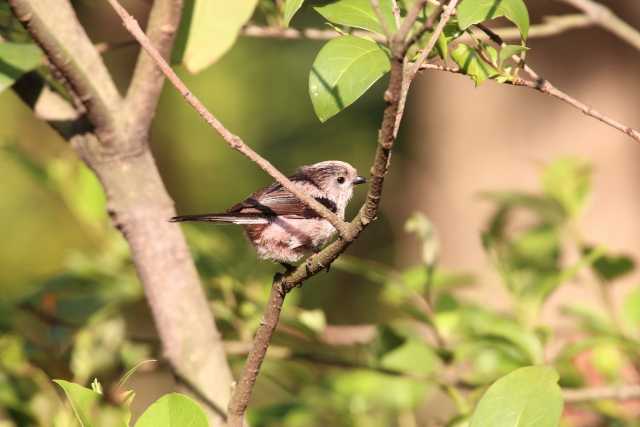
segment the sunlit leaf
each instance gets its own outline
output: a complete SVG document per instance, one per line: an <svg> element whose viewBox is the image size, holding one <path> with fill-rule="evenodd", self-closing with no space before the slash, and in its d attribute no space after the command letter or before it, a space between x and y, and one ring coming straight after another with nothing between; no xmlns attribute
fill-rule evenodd
<svg viewBox="0 0 640 427"><path fill-rule="evenodd" d="M523 0L463 0L457 8L457 15L460 27L465 29L474 24L504 16L515 24L518 28L523 39L527 39L529 28L529 17L527 8Z"/></svg>
<svg viewBox="0 0 640 427"><path fill-rule="evenodd" d="M372 41L352 36L343 36L327 42L319 52L313 64L309 78L309 91L312 103L317 116L323 122L336 114L354 102L381 77L389 71L390 63L386 52L380 45Z"/></svg>
<svg viewBox="0 0 640 427"><path fill-rule="evenodd" d="M414 407L423 399L427 386L423 381L417 381L396 376L386 375L371 371L357 370L353 370L336 376L332 379L335 391L335 397L343 396L353 399L366 399L373 405L390 408L410 408Z"/></svg>
<svg viewBox="0 0 640 427"><path fill-rule="evenodd" d="M30 43L14 43L5 41L0 43L0 93L8 88L24 74L36 68L42 63L43 59L42 51L37 45Z"/></svg>
<svg viewBox="0 0 640 427"><path fill-rule="evenodd" d="M383 367L401 372L427 375L433 372L439 365L438 355L421 340L415 339L409 339L399 347L385 354L380 363Z"/></svg>
<svg viewBox="0 0 640 427"><path fill-rule="evenodd" d="M498 71L491 65L486 62L475 49L465 44L459 44L451 53L451 57L465 74L472 78L476 85L477 86L481 84L486 80L499 75ZM495 52L495 49L488 47L486 50Z"/></svg>
<svg viewBox="0 0 640 427"><path fill-rule="evenodd" d="M165 395L149 406L136 422L135 427L209 427L206 414L194 400L182 394L175 393Z"/></svg>
<svg viewBox="0 0 640 427"><path fill-rule="evenodd" d="M302 5L305 0L286 0L284 8L284 22L285 26L289 26L289 24L292 18Z"/></svg>
<svg viewBox="0 0 640 427"><path fill-rule="evenodd" d="M628 293L624 299L623 309L622 312L622 316L629 326L635 330L640 326L640 289L637 285L632 291Z"/></svg>
<svg viewBox="0 0 640 427"><path fill-rule="evenodd" d="M92 411L101 398L100 394L92 390L64 380L54 380L54 382L62 388L71 404L73 411L82 427L93 427L95 424L92 418Z"/></svg>
<svg viewBox="0 0 640 427"><path fill-rule="evenodd" d="M584 205L591 189L591 167L584 161L574 158L565 158L557 160L545 167L542 178L543 192L558 201L569 215L576 215Z"/></svg>
<svg viewBox="0 0 640 427"><path fill-rule="evenodd" d="M375 32L380 34L384 34L383 28L373 8L370 0L338 0L314 7L315 10L332 23L342 25L359 28ZM386 23L386 27L392 31L397 29L393 15L392 0L380 0L380 9Z"/></svg>
<svg viewBox="0 0 640 427"><path fill-rule="evenodd" d="M490 386L478 403L471 420L470 427L558 427L563 406L561 391L557 383L559 376L552 368L544 366L532 366L518 369L500 379Z"/></svg>
<svg viewBox="0 0 640 427"><path fill-rule="evenodd" d="M499 52L498 63L501 68L504 62L511 58L512 56L517 55L529 49L525 46L519 45L514 45L508 44L501 47Z"/></svg>
<svg viewBox="0 0 640 427"><path fill-rule="evenodd" d="M235 42L240 30L252 15L258 0L189 0L185 6L185 11L179 32L174 62L182 62L191 73L198 73L215 62L230 49Z"/></svg>

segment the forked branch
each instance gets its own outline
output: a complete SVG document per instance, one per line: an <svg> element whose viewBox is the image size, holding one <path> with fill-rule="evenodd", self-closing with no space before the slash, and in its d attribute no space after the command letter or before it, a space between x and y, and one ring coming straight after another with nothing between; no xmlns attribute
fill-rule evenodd
<svg viewBox="0 0 640 427"><path fill-rule="evenodd" d="M308 206L334 226L344 240L349 240L353 238L349 231L348 225L326 207L293 184L288 178L268 161L244 143L241 138L227 129L204 105L187 87L172 69L168 63L153 45L140 27L138 23L120 4L117 0L107 0L122 20L125 27L130 32L152 59L166 77L183 96L186 100L211 127L219 134L230 147L238 151L247 157Z"/></svg>

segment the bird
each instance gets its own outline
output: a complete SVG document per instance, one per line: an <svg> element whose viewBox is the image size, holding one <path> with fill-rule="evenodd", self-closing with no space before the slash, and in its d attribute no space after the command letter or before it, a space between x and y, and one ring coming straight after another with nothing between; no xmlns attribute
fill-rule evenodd
<svg viewBox="0 0 640 427"><path fill-rule="evenodd" d="M255 249L259 258L280 263L288 270L294 269L293 265L304 257L318 251L337 234L334 226L315 212L279 183L275 182L256 191L243 200L221 213L174 216L169 222L201 221L222 224L236 224L242 226L249 241ZM320 203L344 220L346 207L353 194L354 186L366 183L366 179L358 174L356 168L344 161L330 160L299 167L289 178L293 183Z"/></svg>

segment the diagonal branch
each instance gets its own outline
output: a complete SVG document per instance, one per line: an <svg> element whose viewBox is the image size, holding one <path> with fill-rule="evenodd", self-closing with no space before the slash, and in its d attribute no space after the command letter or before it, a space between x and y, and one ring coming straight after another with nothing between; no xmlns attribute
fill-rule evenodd
<svg viewBox="0 0 640 427"><path fill-rule="evenodd" d="M230 147L240 152L255 163L299 199L334 226L344 240L352 240L348 225L326 207L307 194L294 184L268 161L244 143L241 138L231 132L214 116L207 109L197 97L191 92L154 47L150 44L149 40L133 17L119 4L118 0L107 0L121 18L128 31L134 36L160 69L187 101L200 115L224 140Z"/></svg>
<svg viewBox="0 0 640 427"><path fill-rule="evenodd" d="M615 35L640 51L640 31L630 25L619 17L608 8L601 4L592 0L560 0L582 11L596 23L596 24Z"/></svg>
<svg viewBox="0 0 640 427"><path fill-rule="evenodd" d="M155 113L158 101L164 82L164 76L153 60L141 49L129 88L126 97L126 107L133 132L147 132ZM169 59L177 29L180 23L183 0L155 0L150 12L147 27L147 36L152 44L163 58Z"/></svg>
<svg viewBox="0 0 640 427"><path fill-rule="evenodd" d="M580 389L563 389L563 396L566 403L578 403L602 400L615 400L619 401L634 400L640 400L640 385L634 384L628 384L630 385L608 386L596 387Z"/></svg>
<svg viewBox="0 0 640 427"><path fill-rule="evenodd" d="M625 125L576 99L568 94L560 90L544 79L540 77L532 70L528 69L534 75L536 80L529 80L521 78L516 78L511 82L507 82L504 84L529 88L553 97L568 104L584 113L586 115L596 119L619 131L623 132L637 142L640 142L640 131ZM429 70L442 71L457 74L465 75L464 71L456 67L447 66L427 63L420 67L421 70Z"/></svg>
<svg viewBox="0 0 640 427"><path fill-rule="evenodd" d="M410 65L405 59L404 43L420 11L415 8L410 13L390 42L392 54L389 83L384 95L386 106L378 136L378 142L371 170L371 183L364 203L356 217L349 225L351 235L356 239L372 221L376 219L383 188L384 180L390 164L391 152L397 137L397 127L402 118L406 96L405 88L410 87L406 80L409 75L407 69ZM351 241L337 240L317 254L308 258L306 262L290 273L275 278L263 320L255 335L253 347L249 354L239 381L233 393L229 406L229 427L242 427L244 414L248 406L253 388L273 334L277 326L286 294L309 278L326 268L347 249ZM433 35L436 41L451 13L443 16ZM452 10L458 0L452 0L448 10ZM419 6L423 8L427 1L420 1Z"/></svg>
<svg viewBox="0 0 640 427"><path fill-rule="evenodd" d="M48 59L65 77L78 98L86 108L88 117L95 127L103 144L109 145L113 140L120 127L117 119L122 100L101 58L85 32L68 0L8 0L15 15L33 36L35 40L47 53Z"/></svg>

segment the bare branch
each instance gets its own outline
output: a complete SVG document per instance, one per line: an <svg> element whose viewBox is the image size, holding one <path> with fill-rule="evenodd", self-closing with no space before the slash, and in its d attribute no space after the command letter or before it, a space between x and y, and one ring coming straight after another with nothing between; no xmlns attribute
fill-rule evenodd
<svg viewBox="0 0 640 427"><path fill-rule="evenodd" d="M615 35L640 51L640 31L630 25L619 17L608 8L601 4L592 0L560 0L582 11L593 20L593 22Z"/></svg>
<svg viewBox="0 0 640 427"><path fill-rule="evenodd" d="M408 12L397 33L395 34L394 41L398 46L402 45L409 34L414 24L417 20L421 11L426 7L427 0L418 0L413 6L413 8Z"/></svg>
<svg viewBox="0 0 640 427"><path fill-rule="evenodd" d="M155 114L157 104L164 82L164 77L161 70L157 67L153 59L141 50L126 97L126 107L131 125L130 131L146 133ZM147 36L152 44L163 58L168 59L170 55L174 40L180 21L182 10L182 0L154 0L150 13L147 28Z"/></svg>
<svg viewBox="0 0 640 427"><path fill-rule="evenodd" d="M425 1L419 1L406 18L402 26L390 42L392 54L389 83L384 96L387 105L384 111L378 138L378 143L371 170L371 183L364 203L356 217L349 225L350 233L354 241L375 218L376 219L385 179L390 163L391 152L397 136L397 126L403 113L405 78L404 42ZM309 278L331 265L334 260L348 248L352 241L337 240L317 254L310 257L295 270L285 275L274 278L271 293L264 317L256 333L253 347L250 352L239 381L233 393L229 408L229 427L242 427L245 411L248 406L252 391L271 339L277 325L286 294ZM457 0L453 0L454 5Z"/></svg>
<svg viewBox="0 0 640 427"><path fill-rule="evenodd" d="M121 128L117 118L121 108L122 100L101 58L85 32L68 0L9 0L10 4L15 16L19 19L32 35L35 41L46 51L49 60L65 77L78 98L86 108L88 117L94 125L102 143L109 145ZM71 46L74 54L68 53Z"/></svg>
<svg viewBox="0 0 640 427"><path fill-rule="evenodd" d="M392 37L392 33L387 24L386 20L385 20L381 10L379 0L370 0L371 5L382 28L384 35L385 33L386 40L390 42Z"/></svg>
<svg viewBox="0 0 640 427"><path fill-rule="evenodd" d="M572 106L587 115L600 121L622 132L631 137L635 141L640 142L640 132L613 119L596 110L555 87L548 81L540 77L529 67L525 65L525 70L533 74L535 81L521 78L517 78L510 82L506 82L506 84L530 88L558 99ZM423 64L420 70L430 70L443 71L458 74L466 74L457 67L452 67L435 64Z"/></svg>
<svg viewBox="0 0 640 427"><path fill-rule="evenodd" d="M392 0L392 11L394 18L396 26L399 29L401 25L401 21L400 8L397 0Z"/></svg>
<svg viewBox="0 0 640 427"><path fill-rule="evenodd" d="M332 29L326 29L309 28L301 29L277 27L268 27L250 24L242 29L241 34L246 37L265 38L272 38L292 40L305 39L322 41L339 37L343 35ZM564 15L542 17L542 23L530 27L528 39L550 37L575 29L584 28L593 25L593 19L582 14L568 14ZM504 27L492 29L504 40L520 40L521 34L517 28ZM379 42L384 42L385 38L378 34L362 30L354 30L350 34L360 37L367 37ZM432 30L424 25L424 31Z"/></svg>
<svg viewBox="0 0 640 427"><path fill-rule="evenodd" d="M156 64L187 101L200 115L225 141L229 146L243 154L271 176L279 183L321 216L332 224L344 240L352 240L348 225L326 207L300 189L269 162L244 143L241 138L231 132L214 116L207 109L197 97L190 91L165 60L151 44L135 19L119 4L118 0L108 0L112 7L121 18L128 31L136 38L143 48L153 59Z"/></svg>
<svg viewBox="0 0 640 427"><path fill-rule="evenodd" d="M640 400L640 385L637 385L632 385L609 386L601 387L596 387L580 389L563 389L563 396L566 403L578 403L602 400L615 400L619 401L632 400Z"/></svg>
<svg viewBox="0 0 640 427"><path fill-rule="evenodd" d="M409 71L409 81L412 81L415 76L418 72L421 64L425 62L433 49L439 37L447 23L450 19L459 0L451 0L443 12L439 22L435 29L431 35L427 44L414 64Z"/></svg>

